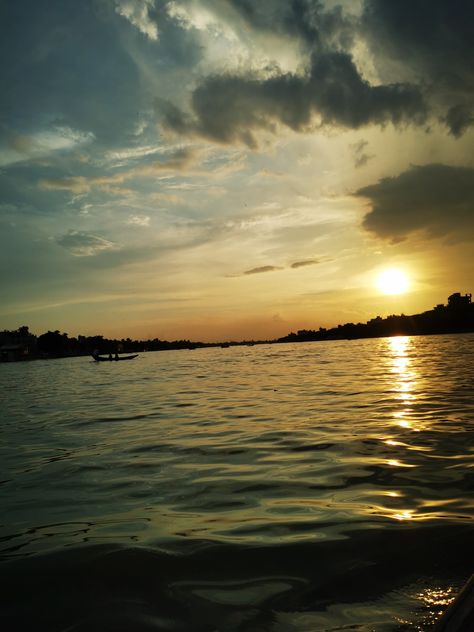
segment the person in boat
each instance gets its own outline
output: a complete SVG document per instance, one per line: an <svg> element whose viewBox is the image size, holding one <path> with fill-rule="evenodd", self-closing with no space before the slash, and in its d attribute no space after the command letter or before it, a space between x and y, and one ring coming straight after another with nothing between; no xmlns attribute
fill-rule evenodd
<svg viewBox="0 0 474 632"><path fill-rule="evenodd" d="M117 360L115 361L119 360L119 357L117 352L115 352L114 360Z"/></svg>
<svg viewBox="0 0 474 632"><path fill-rule="evenodd" d="M112 361L113 357L112 359L112 353L109 353L109 359L108 357L109 361Z"/></svg>

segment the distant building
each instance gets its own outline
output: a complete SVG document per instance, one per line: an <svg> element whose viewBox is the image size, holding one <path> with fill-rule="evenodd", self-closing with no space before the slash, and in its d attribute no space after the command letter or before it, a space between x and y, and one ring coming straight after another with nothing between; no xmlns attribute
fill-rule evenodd
<svg viewBox="0 0 474 632"><path fill-rule="evenodd" d="M462 294L458 292L454 293L448 297L448 307L454 308L465 307L471 304L472 295L470 294L460 295Z"/></svg>
<svg viewBox="0 0 474 632"><path fill-rule="evenodd" d="M36 353L37 349L37 338L29 332L28 327L24 326L14 331L6 331L0 332L0 361L5 362L23 360L33 357Z"/></svg>
<svg viewBox="0 0 474 632"><path fill-rule="evenodd" d="M5 362L12 361L16 361L28 358L29 352L28 347L21 344L7 344L0 346L0 361Z"/></svg>

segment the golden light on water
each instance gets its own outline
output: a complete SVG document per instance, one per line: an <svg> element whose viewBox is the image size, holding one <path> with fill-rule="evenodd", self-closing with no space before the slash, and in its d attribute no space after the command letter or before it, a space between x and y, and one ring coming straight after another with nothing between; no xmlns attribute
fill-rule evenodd
<svg viewBox="0 0 474 632"><path fill-rule="evenodd" d="M415 431L419 431L409 418L411 411L410 406L416 401L415 387L417 383L418 377L416 370L414 370L409 353L410 337L406 336L391 337L388 342L390 351L389 366L390 370L394 375L393 387L396 392L397 398L402 406L401 410L395 411L393 415L399 427Z"/></svg>
<svg viewBox="0 0 474 632"><path fill-rule="evenodd" d="M402 495L402 493L397 491L385 491L381 493L383 494L382 495L392 498L400 498Z"/></svg>
<svg viewBox="0 0 474 632"><path fill-rule="evenodd" d="M411 510L405 510L394 514L393 516L396 520L403 521L413 519L413 511Z"/></svg>
<svg viewBox="0 0 474 632"><path fill-rule="evenodd" d="M427 588L414 594L413 597L426 609L426 613L422 621L420 621L420 626L415 628L421 632L427 629L431 629L450 604L455 600L456 592L454 586L440 587Z"/></svg>
<svg viewBox="0 0 474 632"><path fill-rule="evenodd" d="M382 293L389 295L401 294L407 291L409 287L409 279L405 272L397 268L391 268L382 271L377 278L377 286Z"/></svg>
<svg viewBox="0 0 474 632"><path fill-rule="evenodd" d="M407 347L410 340L408 336L397 336L390 338L389 343L393 353L393 357L394 363L398 366L404 363L399 362L406 359L405 365L408 361L407 354Z"/></svg>
<svg viewBox="0 0 474 632"><path fill-rule="evenodd" d="M426 605L436 607L449 605L455 598L456 592L453 586L449 586L446 588L428 588L417 594L416 597ZM440 614L439 610L436 614Z"/></svg>
<svg viewBox="0 0 474 632"><path fill-rule="evenodd" d="M395 467L397 467L412 468L417 466L413 464L404 463L398 459L389 459L385 462L390 466Z"/></svg>

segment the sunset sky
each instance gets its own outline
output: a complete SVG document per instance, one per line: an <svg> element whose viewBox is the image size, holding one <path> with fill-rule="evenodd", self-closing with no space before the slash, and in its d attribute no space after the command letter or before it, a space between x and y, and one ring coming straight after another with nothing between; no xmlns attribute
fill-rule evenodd
<svg viewBox="0 0 474 632"><path fill-rule="evenodd" d="M58 329L71 335L100 333L117 337L211 340L277 337L299 329L364 321L377 315L418 313L446 300L450 292L474 292L474 64L474 3L470 0L258 0L0 0L1 57L0 116L0 330L26 325L35 333ZM390 268L405 278L396 294L379 282L379 275Z"/></svg>

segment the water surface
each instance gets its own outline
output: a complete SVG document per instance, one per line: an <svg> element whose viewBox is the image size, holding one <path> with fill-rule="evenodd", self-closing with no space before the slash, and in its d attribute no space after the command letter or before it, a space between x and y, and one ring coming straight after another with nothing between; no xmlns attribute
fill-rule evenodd
<svg viewBox="0 0 474 632"><path fill-rule="evenodd" d="M144 353L131 362L94 363L88 357L1 365L2 400L0 575L5 580L3 618L8 629L63 630L224 630L315 631L352 629L362 631L427 630L472 571L474 380L474 336L470 334L203 349Z"/></svg>

